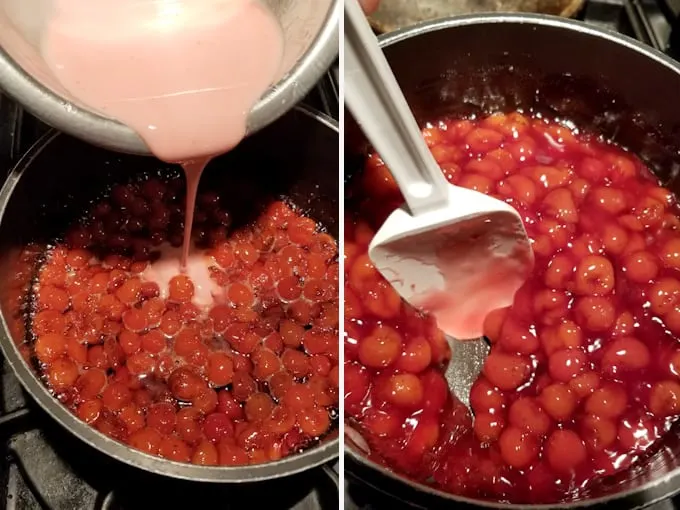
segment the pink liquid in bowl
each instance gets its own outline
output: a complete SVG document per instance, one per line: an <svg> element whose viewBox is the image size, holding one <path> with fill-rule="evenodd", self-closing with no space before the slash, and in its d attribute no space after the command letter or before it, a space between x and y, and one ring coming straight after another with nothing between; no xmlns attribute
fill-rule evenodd
<svg viewBox="0 0 680 510"><path fill-rule="evenodd" d="M221 154L236 146L246 133L247 114L278 73L283 53L282 31L272 13L258 0L207 0L193 2L122 0L114 2L91 2L87 0L56 0L54 17L47 23L42 40L42 53L50 69L66 89L82 102L134 129L145 141L157 158L170 162L178 162Z"/></svg>

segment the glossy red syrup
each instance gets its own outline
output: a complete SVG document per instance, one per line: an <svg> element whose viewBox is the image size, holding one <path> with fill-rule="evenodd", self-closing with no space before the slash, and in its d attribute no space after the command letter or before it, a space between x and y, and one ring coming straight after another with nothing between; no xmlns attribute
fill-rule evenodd
<svg viewBox="0 0 680 510"><path fill-rule="evenodd" d="M162 293L157 282L145 280L145 270L158 259L162 245L182 246L184 230L183 181L178 178L167 182L155 178L114 188L109 198L95 205L83 223L72 227L64 239L47 252L32 291L34 310L30 318L33 355L54 395L85 422L105 434L142 451L171 460L204 465L240 465L274 461L311 445L328 433L338 412L338 267L336 242L313 221L282 200L270 203L252 223L236 229L230 226L230 213L214 192L200 193L194 217L195 241L203 247L209 276L220 290L214 303L200 307L194 302L199 283L184 274L175 275Z"/></svg>
<svg viewBox="0 0 680 510"><path fill-rule="evenodd" d="M554 123L514 113L475 120L446 120L427 126L422 132L449 182L504 199L521 212L536 256L536 268L509 308L494 311L485 321L485 334L493 347L470 397L474 419L450 396L443 373L451 352L433 320L403 303L370 263L366 253L370 239L389 213L403 201L387 169L376 155L369 156L365 171L350 184L345 253L345 400L348 424L363 434L375 458L404 474L449 492L475 498L516 503L543 503L572 499L598 479L627 468L653 446L680 414L680 223L676 198L662 187L641 162L623 149Z"/></svg>

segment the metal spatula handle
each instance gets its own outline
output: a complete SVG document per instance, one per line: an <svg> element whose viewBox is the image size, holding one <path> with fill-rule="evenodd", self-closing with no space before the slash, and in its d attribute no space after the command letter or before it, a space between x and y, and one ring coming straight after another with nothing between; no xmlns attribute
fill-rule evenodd
<svg viewBox="0 0 680 510"><path fill-rule="evenodd" d="M407 103L357 0L345 0L345 33L344 37L345 73L345 102L367 137L389 168L404 196L412 215L417 215L448 206L449 199L448 184L423 139L419 128Z"/></svg>

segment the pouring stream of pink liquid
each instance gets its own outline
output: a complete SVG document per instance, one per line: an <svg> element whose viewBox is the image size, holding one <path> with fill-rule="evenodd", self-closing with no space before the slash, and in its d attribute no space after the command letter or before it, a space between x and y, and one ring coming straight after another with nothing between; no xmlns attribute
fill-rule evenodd
<svg viewBox="0 0 680 510"><path fill-rule="evenodd" d="M233 149L245 137L248 113L277 76L283 55L283 33L273 14L258 0L202 0L180 1L136 0L99 1L83 0L54 0L53 15L46 25L41 42L41 54L56 78L79 101L135 130L145 141L153 154L163 161L182 165L187 181L185 232L180 269L187 270L195 201L201 174L212 158Z"/></svg>
<svg viewBox="0 0 680 510"><path fill-rule="evenodd" d="M201 175L209 160L199 160L195 162L186 162L182 164L184 170L186 181L186 196L185 225L181 259L181 269L185 270L187 265L191 243L191 237L195 206L198 188Z"/></svg>

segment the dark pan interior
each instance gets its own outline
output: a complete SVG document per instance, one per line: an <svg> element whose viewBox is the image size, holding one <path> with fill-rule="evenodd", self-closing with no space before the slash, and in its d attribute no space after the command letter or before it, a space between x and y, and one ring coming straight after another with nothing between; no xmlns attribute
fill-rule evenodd
<svg viewBox="0 0 680 510"><path fill-rule="evenodd" d="M578 128L599 134L638 155L673 192L680 192L680 100L680 67L664 56L618 35L599 32L579 23L542 16L523 15L507 16L482 15L457 18L422 25L382 37L384 51L418 121L424 123L448 116L456 118L521 110L573 122ZM593 485L581 497L580 505L592 505L594 501L615 509L636 508L679 491L680 437L676 426L652 455L627 472ZM360 451L351 445L346 466L351 473L385 491L425 508L451 507L451 499L460 499L410 483L365 460ZM348 111L346 115L345 183L360 172L369 146Z"/></svg>
<svg viewBox="0 0 680 510"><path fill-rule="evenodd" d="M312 121L305 113L297 112L276 125L276 134L270 131L246 139L235 150L212 161L202 177L199 190L213 190L219 192L223 204L242 222L258 212L267 201L283 195L323 224L334 236L338 233L338 178L332 167L338 159L332 148L337 146L337 136L329 129L304 130L295 125ZM86 210L88 206L114 184L128 181L140 175L179 172L179 169L150 158L108 152L64 135L59 135L22 171L0 225L0 239L13 245L48 241L58 236Z"/></svg>

